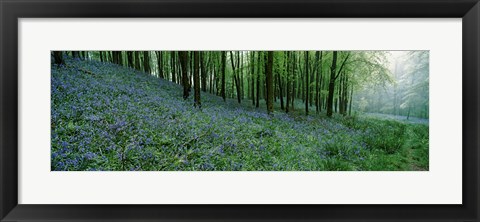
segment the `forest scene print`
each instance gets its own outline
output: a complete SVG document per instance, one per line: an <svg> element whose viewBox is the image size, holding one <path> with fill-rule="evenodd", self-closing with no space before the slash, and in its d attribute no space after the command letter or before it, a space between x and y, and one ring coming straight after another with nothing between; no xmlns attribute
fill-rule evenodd
<svg viewBox="0 0 480 222"><path fill-rule="evenodd" d="M429 51L252 51L51 51L51 171L429 171Z"/></svg>

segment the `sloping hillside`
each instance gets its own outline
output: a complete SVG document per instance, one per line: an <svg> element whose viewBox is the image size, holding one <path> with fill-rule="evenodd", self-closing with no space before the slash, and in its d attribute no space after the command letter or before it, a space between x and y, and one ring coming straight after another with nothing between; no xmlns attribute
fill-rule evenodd
<svg viewBox="0 0 480 222"><path fill-rule="evenodd" d="M183 101L181 86L131 69L108 63L67 59L66 66L58 67L52 64L51 95L51 123L52 135L51 169L59 171L68 170L162 170L167 171L190 170L280 170L428 170L428 125L410 124L387 120L348 118L337 117L332 119L313 116L288 115L278 111L271 117L262 109L255 109L246 99L241 106L233 100L223 101L220 97L202 92L202 109L193 107L193 96Z"/></svg>

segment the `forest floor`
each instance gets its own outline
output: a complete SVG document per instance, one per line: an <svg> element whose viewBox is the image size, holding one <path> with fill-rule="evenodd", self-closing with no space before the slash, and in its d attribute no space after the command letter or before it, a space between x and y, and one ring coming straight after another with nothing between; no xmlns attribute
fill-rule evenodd
<svg viewBox="0 0 480 222"><path fill-rule="evenodd" d="M183 101L181 86L131 69L108 63L67 59L67 65L62 67L52 65L51 94L51 169L55 171L76 171L93 170L112 171L125 170L184 171L354 171L428 170L429 163L428 138L428 124L407 122L371 115L349 117L335 116L331 118L315 114L314 109L310 116L305 116L300 100L296 112L285 114L276 102L274 115L268 115L264 104L259 108L254 107L251 100L245 100L239 105L234 98L225 102L218 96L202 92L202 109L193 107L193 95Z"/></svg>
<svg viewBox="0 0 480 222"><path fill-rule="evenodd" d="M381 119L395 120L408 123L428 124L429 124L429 119L419 118L415 117L411 117L395 115L386 114L374 113L366 113L362 115L364 115L368 117L371 117Z"/></svg>

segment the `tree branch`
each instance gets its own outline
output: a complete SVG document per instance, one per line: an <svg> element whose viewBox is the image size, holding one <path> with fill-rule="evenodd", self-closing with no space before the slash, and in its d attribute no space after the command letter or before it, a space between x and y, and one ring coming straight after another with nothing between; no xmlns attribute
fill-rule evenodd
<svg viewBox="0 0 480 222"><path fill-rule="evenodd" d="M346 62L351 54L349 53L348 53L343 62L342 63L342 64L338 72L337 73L337 74L334 79L334 81L338 78Z"/></svg>

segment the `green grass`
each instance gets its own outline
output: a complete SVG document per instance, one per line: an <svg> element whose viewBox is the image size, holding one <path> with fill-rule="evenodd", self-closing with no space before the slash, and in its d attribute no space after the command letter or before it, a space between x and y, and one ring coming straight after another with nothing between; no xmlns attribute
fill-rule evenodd
<svg viewBox="0 0 480 222"><path fill-rule="evenodd" d="M133 70L115 65L90 61L79 61L67 59L68 67L52 67L52 145L51 168L58 171L72 170L77 171L92 170L117 171L122 170L187 171L369 171L428 170L428 125L411 123L368 117L345 117L338 115L328 119L323 112L317 115L312 107L311 115L305 116L301 100L296 100L296 110L288 115L280 110L278 99L273 116L266 114L264 101L259 109L252 106L251 100L244 100L239 105L234 98L225 102L217 96L202 92L202 109L193 108L193 96L186 100L182 100L182 90L180 86ZM78 71L78 67L95 74Z"/></svg>

